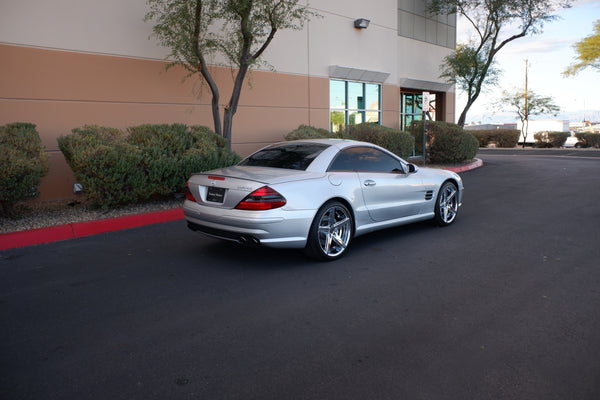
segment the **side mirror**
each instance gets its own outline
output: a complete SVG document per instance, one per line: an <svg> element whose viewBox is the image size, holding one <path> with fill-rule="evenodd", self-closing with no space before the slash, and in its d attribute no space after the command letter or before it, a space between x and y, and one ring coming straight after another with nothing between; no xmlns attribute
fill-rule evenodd
<svg viewBox="0 0 600 400"><path fill-rule="evenodd" d="M417 171L417 167L413 164L409 163L408 166L408 173L415 173Z"/></svg>

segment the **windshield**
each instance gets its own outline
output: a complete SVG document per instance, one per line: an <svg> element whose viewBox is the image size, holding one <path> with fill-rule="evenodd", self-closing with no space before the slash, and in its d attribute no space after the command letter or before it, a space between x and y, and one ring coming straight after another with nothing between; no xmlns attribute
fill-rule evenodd
<svg viewBox="0 0 600 400"><path fill-rule="evenodd" d="M330 145L319 143L307 143L287 143L275 145L261 150L245 159L241 161L238 165L243 166L252 166L278 168L300 170L306 170L315 158Z"/></svg>

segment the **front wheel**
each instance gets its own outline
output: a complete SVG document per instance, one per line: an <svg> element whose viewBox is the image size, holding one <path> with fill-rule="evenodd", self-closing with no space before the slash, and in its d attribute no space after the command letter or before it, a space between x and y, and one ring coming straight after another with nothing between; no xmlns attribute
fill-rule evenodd
<svg viewBox="0 0 600 400"><path fill-rule="evenodd" d="M451 182L447 182L442 185L437 198L435 206L435 222L440 226L446 226L451 224L455 219L458 211L459 203L459 195L458 190L455 184Z"/></svg>
<svg viewBox="0 0 600 400"><path fill-rule="evenodd" d="M306 249L305 250L308 255L317 259L331 261L340 258L345 252L350 244L353 234L353 222L352 215L346 206L339 202L335 201L331 201L322 206L317 213L310 228Z"/></svg>

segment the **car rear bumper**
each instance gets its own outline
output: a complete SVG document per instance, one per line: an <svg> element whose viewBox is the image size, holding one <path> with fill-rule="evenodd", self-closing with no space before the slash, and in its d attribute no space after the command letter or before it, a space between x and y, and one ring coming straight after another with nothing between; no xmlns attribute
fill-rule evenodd
<svg viewBox="0 0 600 400"><path fill-rule="evenodd" d="M264 211L254 211L230 209L222 209L201 205L192 201L186 200L183 206L184 215L190 229L221 239L251 245L280 248L305 248L307 239L314 212L310 210L291 210L279 209Z"/></svg>

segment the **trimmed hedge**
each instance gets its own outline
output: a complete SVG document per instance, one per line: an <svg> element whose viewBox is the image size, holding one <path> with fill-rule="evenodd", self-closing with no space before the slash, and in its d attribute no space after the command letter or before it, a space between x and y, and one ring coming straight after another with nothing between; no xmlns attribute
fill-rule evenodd
<svg viewBox="0 0 600 400"><path fill-rule="evenodd" d="M427 158L430 163L439 164L453 164L462 162L473 159L477 153L479 146L478 140L471 134L456 124L434 121L427 121L427 127L426 144L428 148ZM411 125L411 130L416 138L421 138L423 130L423 121L414 121ZM417 139L415 142L417 151L422 153L422 141Z"/></svg>
<svg viewBox="0 0 600 400"><path fill-rule="evenodd" d="M0 177L0 199L1 213L12 218L16 217L15 206L17 202L36 198L40 194L37 189L43 176L48 173L48 157L45 151L35 125L30 123L11 123L0 127L0 163L2 170Z"/></svg>
<svg viewBox="0 0 600 400"><path fill-rule="evenodd" d="M513 148L517 145L520 134L520 130L504 129L494 129L492 130L468 130L477 140L481 148L487 147L493 141L499 148Z"/></svg>
<svg viewBox="0 0 600 400"><path fill-rule="evenodd" d="M374 123L361 123L363 124L352 125L348 126L345 137L349 139L369 142L378 145L403 158L409 157L412 153L414 145L414 138L408 133L395 129L387 127Z"/></svg>
<svg viewBox="0 0 600 400"><path fill-rule="evenodd" d="M380 146L401 157L405 158L411 155L413 149L414 141L413 137L409 134L396 129L390 128L374 123L361 123L363 124L352 125L348 126L341 138L369 142ZM297 129L287 134L285 138L287 140L309 139L322 138L340 138L339 134L330 132L326 130L305 125L300 125Z"/></svg>
<svg viewBox="0 0 600 400"><path fill-rule="evenodd" d="M231 165L240 161L241 157L226 148L227 141L206 127L198 126L188 127L182 124L142 125L128 128L126 133L113 128L95 126L86 126L72 130L72 134L58 138L59 147L63 153L77 180L81 183L88 198L94 205L105 208L116 205L139 202L154 198L166 197L184 191L187 178L193 173Z"/></svg>
<svg viewBox="0 0 600 400"><path fill-rule="evenodd" d="M600 133L580 132L579 132L574 135L578 138L576 139L580 140L583 144L583 147L591 147L600 148Z"/></svg>
<svg viewBox="0 0 600 400"><path fill-rule="evenodd" d="M550 148L552 147L557 148L562 146L566 140L570 136L570 132L539 132L534 134L534 136L536 147L545 148Z"/></svg>
<svg viewBox="0 0 600 400"><path fill-rule="evenodd" d="M286 135L285 138L286 141L299 140L309 139L332 138L339 138L339 136L335 133L330 132L326 129L318 128L302 124L297 128Z"/></svg>

